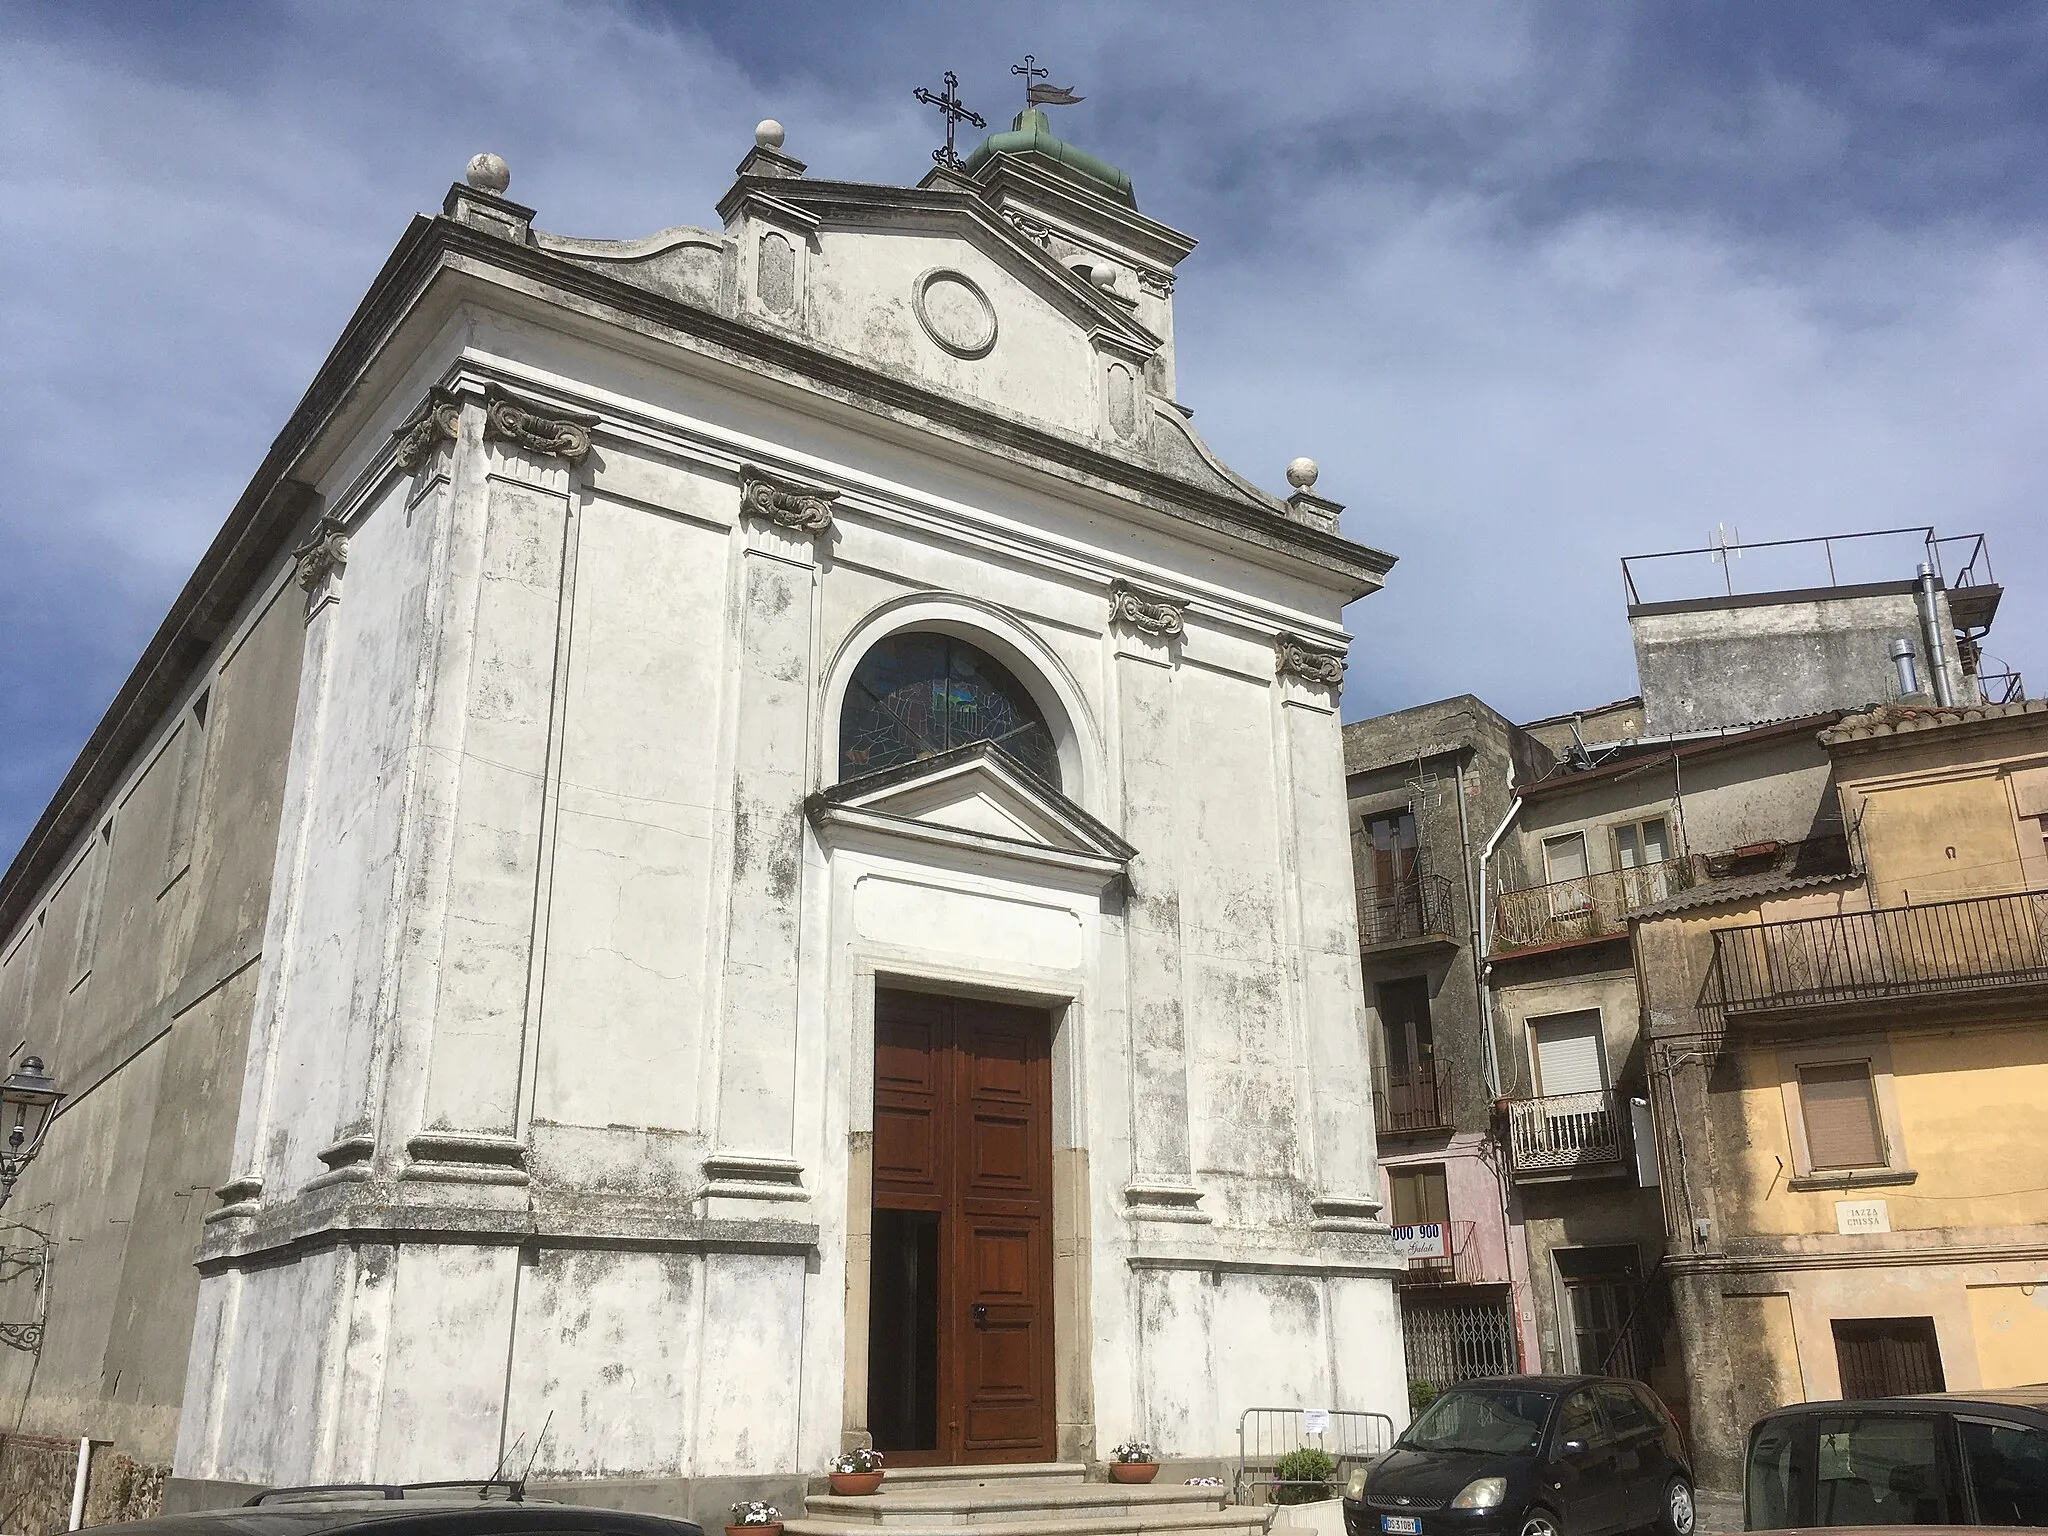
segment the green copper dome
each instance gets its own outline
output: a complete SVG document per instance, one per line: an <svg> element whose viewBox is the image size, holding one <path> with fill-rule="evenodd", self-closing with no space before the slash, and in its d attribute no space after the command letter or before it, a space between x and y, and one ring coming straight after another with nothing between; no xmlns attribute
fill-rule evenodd
<svg viewBox="0 0 2048 1536"><path fill-rule="evenodd" d="M1017 115L1010 130L989 135L963 162L962 171L971 176L997 154L1031 155L1052 161L1063 174L1114 200L1135 207L1135 200L1129 175L1102 159L1054 137L1047 116L1034 106Z"/></svg>

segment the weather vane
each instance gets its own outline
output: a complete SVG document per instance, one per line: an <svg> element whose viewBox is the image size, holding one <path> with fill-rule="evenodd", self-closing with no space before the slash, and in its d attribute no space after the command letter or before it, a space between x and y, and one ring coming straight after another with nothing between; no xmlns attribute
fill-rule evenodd
<svg viewBox="0 0 2048 1536"><path fill-rule="evenodd" d="M959 161L955 152L955 136L957 124L964 120L979 129L987 127L986 120L976 112L966 108L959 98L957 74L949 70L944 75L945 93L936 95L925 88L917 88L913 94L919 102L939 107L945 119L945 145L932 153L935 163L958 169Z"/></svg>
<svg viewBox="0 0 2048 1536"><path fill-rule="evenodd" d="M1027 54L1022 63L1011 66L1011 74L1025 77L1027 85L1026 106L1067 105L1081 103L1085 98L1074 94L1071 88L1038 82L1049 80L1049 70L1036 66L1034 55Z"/></svg>

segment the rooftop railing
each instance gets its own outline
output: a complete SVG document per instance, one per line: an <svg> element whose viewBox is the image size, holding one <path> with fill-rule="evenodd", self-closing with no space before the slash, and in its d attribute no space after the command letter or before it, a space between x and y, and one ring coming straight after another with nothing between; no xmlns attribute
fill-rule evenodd
<svg viewBox="0 0 2048 1536"><path fill-rule="evenodd" d="M1616 937L1626 934L1628 913L1691 887L1696 882L1691 860L1681 857L1635 868L1582 876L1500 894L1495 903L1490 953L1497 955L1510 951Z"/></svg>
<svg viewBox="0 0 2048 1536"><path fill-rule="evenodd" d="M1389 888L1368 888L1361 909L1361 943L1368 946L1442 936L1448 938L1455 934L1453 888L1447 877L1420 874Z"/></svg>
<svg viewBox="0 0 2048 1536"><path fill-rule="evenodd" d="M1633 555L1621 560L1629 605L1719 596L1754 595L1910 579L1923 560L1947 589L1997 585L1983 534L1939 536L1931 525L1837 535L1744 543L1738 535L1700 548Z"/></svg>
<svg viewBox="0 0 2048 1536"><path fill-rule="evenodd" d="M1719 1011L1730 1019L1796 1009L1864 1004L1903 998L1966 994L2024 985L2048 985L2048 891L2038 890L1718 929L1713 932Z"/></svg>
<svg viewBox="0 0 2048 1536"><path fill-rule="evenodd" d="M1606 1169L1623 1161L1625 1154L1625 1111L1620 1097L1612 1088L1598 1091L1516 1100L1507 1107L1511 1171L1519 1175L1565 1175L1585 1169Z"/></svg>

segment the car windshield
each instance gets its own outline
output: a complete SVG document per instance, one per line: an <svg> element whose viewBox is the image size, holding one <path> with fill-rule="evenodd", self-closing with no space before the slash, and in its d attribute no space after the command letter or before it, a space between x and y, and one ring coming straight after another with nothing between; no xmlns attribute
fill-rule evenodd
<svg viewBox="0 0 2048 1536"><path fill-rule="evenodd" d="M1512 1456L1534 1455L1555 1398L1551 1393L1504 1389L1458 1389L1441 1395L1397 1440L1397 1448L1427 1451L1457 1451Z"/></svg>

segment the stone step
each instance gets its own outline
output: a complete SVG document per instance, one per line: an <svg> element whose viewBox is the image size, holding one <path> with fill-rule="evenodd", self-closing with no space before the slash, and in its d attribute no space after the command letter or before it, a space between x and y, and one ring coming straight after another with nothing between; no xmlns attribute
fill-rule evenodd
<svg viewBox="0 0 2048 1536"><path fill-rule="evenodd" d="M966 1536L1264 1536L1274 1512L1273 1506L1209 1508L1192 1507L1183 1502L1164 1502L1149 1507L1092 1505L1046 1506L1028 1519L973 1510L902 1528L890 1521L888 1529L915 1530L919 1536L935 1536L939 1533L962 1533ZM784 1522L785 1536L874 1536L878 1526L872 1522L849 1523L833 1517L808 1516Z"/></svg>
<svg viewBox="0 0 2048 1536"><path fill-rule="evenodd" d="M1174 1520L1191 1516L1224 1514L1224 1489L1180 1485L1137 1485L1025 1481L1016 1483L923 1482L892 1492L886 1480L880 1493L869 1496L816 1495L806 1499L806 1520L862 1530L871 1536L877 1528L931 1530L972 1526L978 1530L1019 1523L1107 1523L1116 1529L1131 1529L1134 1517L1159 1517L1170 1527ZM1223 1521L1226 1526L1246 1525L1248 1512ZM1249 1522L1264 1526L1262 1512Z"/></svg>
<svg viewBox="0 0 2048 1536"><path fill-rule="evenodd" d="M882 1488L887 1492L932 1491L951 1487L1029 1485L1076 1485L1086 1482L1087 1466L1076 1462L986 1464L889 1468Z"/></svg>

